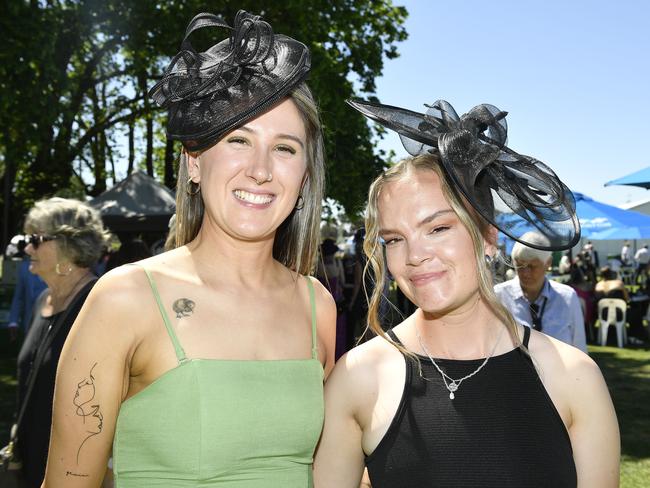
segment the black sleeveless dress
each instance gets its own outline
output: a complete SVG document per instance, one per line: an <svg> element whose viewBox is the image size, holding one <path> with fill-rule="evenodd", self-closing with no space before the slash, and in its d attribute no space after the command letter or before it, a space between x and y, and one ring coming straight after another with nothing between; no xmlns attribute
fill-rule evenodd
<svg viewBox="0 0 650 488"><path fill-rule="evenodd" d="M551 487L556 488L577 487L577 475L568 433L528 356L519 348L491 358L479 373L463 382L451 400L439 373L427 357L418 356L422 370L421 375L416 361L406 357L406 377L403 395L396 414L387 432L373 453L365 458L373 488L466 487L504 488ZM483 360L442 360L435 360L450 377L458 379L474 371ZM527 346L531 330L526 327L523 343ZM397 338L390 330L389 335L397 342Z"/></svg>

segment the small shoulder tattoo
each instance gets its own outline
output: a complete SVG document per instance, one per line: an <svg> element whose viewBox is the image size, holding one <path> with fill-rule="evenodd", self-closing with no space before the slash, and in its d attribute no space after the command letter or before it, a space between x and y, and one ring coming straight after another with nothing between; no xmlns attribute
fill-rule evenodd
<svg viewBox="0 0 650 488"><path fill-rule="evenodd" d="M181 318L190 316L194 312L195 306L195 302L187 298L180 298L173 302L173 309L176 314L176 318Z"/></svg>

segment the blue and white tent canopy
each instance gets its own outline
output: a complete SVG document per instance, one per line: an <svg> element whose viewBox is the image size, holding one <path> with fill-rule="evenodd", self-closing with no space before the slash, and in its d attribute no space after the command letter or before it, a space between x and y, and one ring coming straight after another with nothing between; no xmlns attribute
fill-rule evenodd
<svg viewBox="0 0 650 488"><path fill-rule="evenodd" d="M581 237L592 240L650 239L650 216L637 212L623 209L597 201L583 194L575 192L573 193L576 203L576 211L581 227ZM501 234L500 239L505 244L506 250L510 251L514 241ZM531 225L530 228L521 228L520 232L534 231ZM506 213L496 218L510 218Z"/></svg>
<svg viewBox="0 0 650 488"><path fill-rule="evenodd" d="M648 167L643 169L620 178L608 182L603 186L620 185L636 186L644 188L650 189L650 167Z"/></svg>
<svg viewBox="0 0 650 488"><path fill-rule="evenodd" d="M617 239L650 239L650 216L629 210L626 210L596 201L587 196L580 193L573 193L576 200L576 211L581 225L582 237L594 240Z"/></svg>

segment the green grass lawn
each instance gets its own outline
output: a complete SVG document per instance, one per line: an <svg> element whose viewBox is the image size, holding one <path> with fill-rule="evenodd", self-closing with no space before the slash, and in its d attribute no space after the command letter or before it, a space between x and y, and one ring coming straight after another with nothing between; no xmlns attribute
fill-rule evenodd
<svg viewBox="0 0 650 488"><path fill-rule="evenodd" d="M644 488L650 485L650 348L632 348L620 349L613 347L590 346L589 351L591 356L598 364L603 372L611 393L616 409L621 431L622 443L621 488ZM0 442L3 446L7 442L15 400L15 370L16 344L9 344L5 329L0 331Z"/></svg>
<svg viewBox="0 0 650 488"><path fill-rule="evenodd" d="M640 488L650 486L650 348L623 348L590 346L589 351L591 356L599 365L609 387L616 410L620 427L622 444L621 477L621 488Z"/></svg>

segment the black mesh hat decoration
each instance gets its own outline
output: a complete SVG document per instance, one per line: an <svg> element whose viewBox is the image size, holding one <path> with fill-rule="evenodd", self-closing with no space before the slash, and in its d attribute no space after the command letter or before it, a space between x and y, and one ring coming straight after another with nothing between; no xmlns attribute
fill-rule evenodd
<svg viewBox="0 0 650 488"><path fill-rule="evenodd" d="M151 88L149 95L160 106L168 109L167 136L172 139L180 140L188 151L202 150L214 144L226 133L254 118L283 98L307 77L310 67L310 53L305 45L287 36L274 34L272 27L259 17L240 10L236 16L233 28L216 15L205 13L199 14L192 19L187 27L180 51L171 61L165 70L160 81ZM218 42L204 52L197 52L192 46L188 38L194 31L208 27L218 27L230 32L228 37L220 36Z"/></svg>
<svg viewBox="0 0 650 488"><path fill-rule="evenodd" d="M438 154L446 174L480 215L509 237L529 247L544 250L559 250L572 248L580 240L580 227L575 210L575 201L572 193L548 166L532 157L520 154L507 147L507 113L490 104L479 104L460 118L449 102L438 100L423 114L392 106L358 100L348 100L349 104L367 117L397 132L406 150L413 156L427 152ZM525 233L537 232L549 238L548 246L528 241Z"/></svg>

